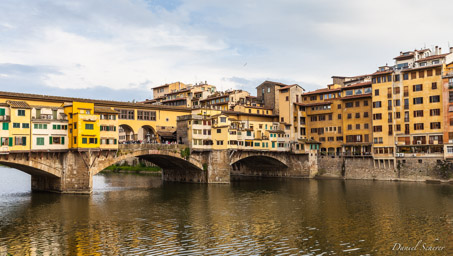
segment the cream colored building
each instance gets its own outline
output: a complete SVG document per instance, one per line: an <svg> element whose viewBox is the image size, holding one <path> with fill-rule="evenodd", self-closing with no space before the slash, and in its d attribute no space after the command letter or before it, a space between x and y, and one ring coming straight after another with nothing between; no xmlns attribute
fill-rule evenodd
<svg viewBox="0 0 453 256"><path fill-rule="evenodd" d="M31 151L65 150L69 148L68 133L68 119L63 107L41 106L33 105L31 112L31 124L32 134Z"/></svg>

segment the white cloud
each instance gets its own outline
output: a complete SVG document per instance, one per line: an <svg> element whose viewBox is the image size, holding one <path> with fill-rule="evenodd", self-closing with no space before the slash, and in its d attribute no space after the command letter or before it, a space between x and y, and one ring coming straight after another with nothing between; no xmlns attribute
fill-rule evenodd
<svg viewBox="0 0 453 256"><path fill-rule="evenodd" d="M206 80L222 89L239 87L251 90L264 79L270 79L299 83L310 89L330 83L331 75L354 75L374 72L377 66L392 62L392 58L400 51L440 44L444 46L452 39L448 32L453 23L448 17L453 3L446 1L431 1L428 6L424 1L384 0L379 2L361 1L308 0L300 1L283 0L278 2L244 0L216 1L128 1L112 0L107 3L101 0L79 1L21 1L5 0L0 2L0 64L9 63L37 67L51 67L53 71L38 69L42 74L33 76L37 83L50 87L71 89L86 88L138 89L142 98L149 97L139 90L168 82L179 81L191 83ZM8 76L9 84L19 77L0 70L0 81Z"/></svg>

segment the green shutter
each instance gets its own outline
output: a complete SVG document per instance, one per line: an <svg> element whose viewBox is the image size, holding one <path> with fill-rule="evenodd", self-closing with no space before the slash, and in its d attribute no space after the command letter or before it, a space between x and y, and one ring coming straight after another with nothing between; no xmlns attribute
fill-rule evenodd
<svg viewBox="0 0 453 256"><path fill-rule="evenodd" d="M116 146L117 142L117 139L114 139L114 143Z"/></svg>
<svg viewBox="0 0 453 256"><path fill-rule="evenodd" d="M5 109L4 108L0 108L0 116L4 116L5 114Z"/></svg>
<svg viewBox="0 0 453 256"><path fill-rule="evenodd" d="M9 130L9 123L3 123L3 130Z"/></svg>
<svg viewBox="0 0 453 256"><path fill-rule="evenodd" d="M64 145L65 144L64 141L64 137L61 137L61 144Z"/></svg>
<svg viewBox="0 0 453 256"><path fill-rule="evenodd" d="M52 144L52 137L50 135L49 140L49 144Z"/></svg>
<svg viewBox="0 0 453 256"><path fill-rule="evenodd" d="M9 137L9 146L12 147L13 145L13 138L11 137Z"/></svg>
<svg viewBox="0 0 453 256"><path fill-rule="evenodd" d="M22 145L25 146L26 146L26 137L22 137Z"/></svg>

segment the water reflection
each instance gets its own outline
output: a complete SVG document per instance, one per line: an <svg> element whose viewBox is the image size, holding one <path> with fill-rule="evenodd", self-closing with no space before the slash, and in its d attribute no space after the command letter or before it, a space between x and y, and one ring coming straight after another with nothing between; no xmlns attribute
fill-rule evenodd
<svg viewBox="0 0 453 256"><path fill-rule="evenodd" d="M159 176L116 175L95 176L95 190L92 196L19 193L13 193L0 189L0 254L7 252L17 255L50 254L78 254L82 255L121 254L227 254L236 255L263 254L267 255L286 254L328 255L333 254L366 254L383 255L394 254L391 250L395 242L414 246L420 239L431 244L453 247L453 185L356 181L281 179L240 180L230 184L209 185L172 183L162 183ZM430 255L425 251L419 250L414 252L403 252L402 255ZM449 255L446 250L431 255Z"/></svg>

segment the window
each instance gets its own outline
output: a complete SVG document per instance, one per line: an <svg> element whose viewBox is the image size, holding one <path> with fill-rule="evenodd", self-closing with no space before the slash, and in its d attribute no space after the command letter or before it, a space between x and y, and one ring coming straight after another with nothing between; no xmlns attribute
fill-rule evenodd
<svg viewBox="0 0 453 256"><path fill-rule="evenodd" d="M373 114L373 120L381 120L382 118L382 114L380 113L376 113L378 114Z"/></svg>
<svg viewBox="0 0 453 256"><path fill-rule="evenodd" d="M375 89L375 96L379 96L379 89Z"/></svg>
<svg viewBox="0 0 453 256"><path fill-rule="evenodd" d="M271 89L270 87L266 88L268 89L267 92L270 93Z"/></svg>
<svg viewBox="0 0 453 256"><path fill-rule="evenodd" d="M396 126L396 131L401 131L401 126L402 125L398 124Z"/></svg>
<svg viewBox="0 0 453 256"><path fill-rule="evenodd" d="M369 112L364 112L364 113L363 117L366 118L369 116L368 113Z"/></svg>
<svg viewBox="0 0 453 256"><path fill-rule="evenodd" d="M419 104L423 104L423 97L418 97L413 99L413 104L415 105Z"/></svg>
<svg viewBox="0 0 453 256"><path fill-rule="evenodd" d="M9 130L9 123L4 122L3 124L2 122L2 129L5 130Z"/></svg>
<svg viewBox="0 0 453 256"><path fill-rule="evenodd" d="M94 124L85 124L85 129L88 130L93 130L94 128Z"/></svg>
<svg viewBox="0 0 453 256"><path fill-rule="evenodd" d="M373 132L382 132L382 126L373 126Z"/></svg>
<svg viewBox="0 0 453 256"><path fill-rule="evenodd" d="M400 100L398 99L394 101L395 108L396 107L400 106Z"/></svg>
<svg viewBox="0 0 453 256"><path fill-rule="evenodd" d="M433 129L441 129L441 125L440 122L431 122L430 124L430 128Z"/></svg>
<svg viewBox="0 0 453 256"><path fill-rule="evenodd" d="M338 120L341 120L342 119L342 115L340 114L338 114Z"/></svg>
<svg viewBox="0 0 453 256"><path fill-rule="evenodd" d="M408 97L409 95L408 86L404 86L404 97Z"/></svg>
<svg viewBox="0 0 453 256"><path fill-rule="evenodd" d="M341 109L341 104L338 104L337 107L337 109Z"/></svg>
<svg viewBox="0 0 453 256"><path fill-rule="evenodd" d="M286 96L286 101L289 101L289 96ZM320 95L320 97L321 97L321 96Z"/></svg>
<svg viewBox="0 0 453 256"><path fill-rule="evenodd" d="M400 87L394 87L393 91L395 95L396 94L400 94Z"/></svg>
<svg viewBox="0 0 453 256"><path fill-rule="evenodd" d="M367 123L364 124L364 129L369 129L369 124Z"/></svg>
<svg viewBox="0 0 453 256"><path fill-rule="evenodd" d="M223 145L224 143L224 141L222 140L218 141L216 141L216 144L219 145ZM259 146L259 142L258 144L256 143L255 143L255 146Z"/></svg>
<svg viewBox="0 0 453 256"><path fill-rule="evenodd" d="M435 82L432 83L432 87L433 91L435 89L437 89L437 83Z"/></svg>
<svg viewBox="0 0 453 256"><path fill-rule="evenodd" d="M422 123L415 123L414 126L414 130L423 130L424 128L424 124Z"/></svg>
<svg viewBox="0 0 453 256"><path fill-rule="evenodd" d="M29 123L22 123L22 128L29 128Z"/></svg>
<svg viewBox="0 0 453 256"><path fill-rule="evenodd" d="M154 111L137 111L137 120L145 120L156 121L156 112Z"/></svg>
<svg viewBox="0 0 453 256"><path fill-rule="evenodd" d="M24 137L15 137L15 145L26 146L26 139L28 138Z"/></svg>
<svg viewBox="0 0 453 256"><path fill-rule="evenodd" d="M400 81L400 75L396 75L395 74L394 79L395 82Z"/></svg>
<svg viewBox="0 0 453 256"><path fill-rule="evenodd" d="M400 119L401 117L401 112L395 112L395 119Z"/></svg>
<svg viewBox="0 0 453 256"><path fill-rule="evenodd" d="M345 104L345 108L352 108L353 106L353 102L348 102Z"/></svg>
<svg viewBox="0 0 453 256"><path fill-rule="evenodd" d="M21 116L25 116L25 110L18 110L18 114L16 115Z"/></svg>
<svg viewBox="0 0 453 256"><path fill-rule="evenodd" d="M353 90L349 90L345 91L345 96L352 96L353 94Z"/></svg>
<svg viewBox="0 0 453 256"><path fill-rule="evenodd" d="M419 78L424 78L425 71L423 70L422 70L418 72L419 74Z"/></svg>
<svg viewBox="0 0 453 256"><path fill-rule="evenodd" d="M13 128L20 128L20 123L13 123Z"/></svg>
<svg viewBox="0 0 453 256"><path fill-rule="evenodd" d="M368 101L366 99L363 103L364 106L368 106Z"/></svg>
<svg viewBox="0 0 453 256"><path fill-rule="evenodd" d="M42 137L37 137L37 145L44 145L44 138Z"/></svg>
<svg viewBox="0 0 453 256"><path fill-rule="evenodd" d="M434 96L430 96L429 101L430 99L430 103L435 103L440 102L440 95L436 95Z"/></svg>
<svg viewBox="0 0 453 256"><path fill-rule="evenodd" d="M409 78L409 74L408 73L404 73L403 76L403 80L408 80Z"/></svg>
<svg viewBox="0 0 453 256"><path fill-rule="evenodd" d="M225 123L226 121L226 117L220 117L220 122Z"/></svg>
<svg viewBox="0 0 453 256"><path fill-rule="evenodd" d="M356 113L355 116L355 118L360 118L360 113Z"/></svg>
<svg viewBox="0 0 453 256"><path fill-rule="evenodd" d="M381 106L381 101L375 101L377 102L373 102L373 108L380 108Z"/></svg>
<svg viewBox="0 0 453 256"><path fill-rule="evenodd" d="M132 120L134 120L134 110L130 110L120 109L121 110L116 110L120 112L119 117L119 119Z"/></svg>
<svg viewBox="0 0 453 256"><path fill-rule="evenodd" d="M89 144L97 144L97 138L89 138Z"/></svg>
<svg viewBox="0 0 453 256"><path fill-rule="evenodd" d="M416 117L423 117L423 110L417 110L413 112L415 118Z"/></svg>
<svg viewBox="0 0 453 256"><path fill-rule="evenodd" d="M418 78L417 77L417 73L415 72L411 72L411 80Z"/></svg>
<svg viewBox="0 0 453 256"><path fill-rule="evenodd" d="M348 130L352 130L352 124L348 124L347 128Z"/></svg>
<svg viewBox="0 0 453 256"><path fill-rule="evenodd" d="M356 129L359 130L361 126L359 125L361 124L356 124Z"/></svg>
<svg viewBox="0 0 453 256"><path fill-rule="evenodd" d="M355 107L360 107L360 101L356 101L355 103Z"/></svg>
<svg viewBox="0 0 453 256"><path fill-rule="evenodd" d="M347 119L351 119L352 118L352 114L350 113L347 114Z"/></svg>
<svg viewBox="0 0 453 256"><path fill-rule="evenodd" d="M430 112L430 116L440 116L440 109L431 109Z"/></svg>
<svg viewBox="0 0 453 256"><path fill-rule="evenodd" d="M413 91L415 92L424 90L423 89L423 85L421 84L417 84L419 85L413 85Z"/></svg>

